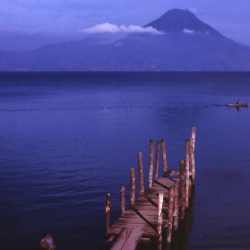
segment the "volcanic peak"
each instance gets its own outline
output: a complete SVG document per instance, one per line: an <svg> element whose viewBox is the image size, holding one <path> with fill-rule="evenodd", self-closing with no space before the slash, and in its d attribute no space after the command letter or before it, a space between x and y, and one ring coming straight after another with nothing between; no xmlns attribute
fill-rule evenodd
<svg viewBox="0 0 250 250"><path fill-rule="evenodd" d="M186 9L173 9L168 11L160 17L144 26L144 27L148 27L150 26L160 31L163 31L167 33L171 32L172 33L179 33L185 31L195 32L206 33L210 33L214 35L221 35L220 33L207 24L198 19L193 13Z"/></svg>

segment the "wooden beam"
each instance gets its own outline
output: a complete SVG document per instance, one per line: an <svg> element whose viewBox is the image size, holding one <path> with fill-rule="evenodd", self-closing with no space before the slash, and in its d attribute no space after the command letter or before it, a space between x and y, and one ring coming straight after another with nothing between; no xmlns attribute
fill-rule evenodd
<svg viewBox="0 0 250 250"><path fill-rule="evenodd" d="M159 175L159 160L160 152L161 142L159 141L157 141L156 146L156 155L155 170L155 179L157 179Z"/></svg>
<svg viewBox="0 0 250 250"><path fill-rule="evenodd" d="M196 126L192 125L191 130L191 138L193 139L194 143L194 148L195 150L196 138Z"/></svg>
<svg viewBox="0 0 250 250"><path fill-rule="evenodd" d="M140 195L143 195L144 191L144 185L143 170L142 154L142 152L139 152L138 155L138 161L139 177L139 191Z"/></svg>
<svg viewBox="0 0 250 250"><path fill-rule="evenodd" d="M163 168L163 169L165 173L168 169L167 165L167 161L166 148L165 141L163 138L161 141L162 154Z"/></svg>
<svg viewBox="0 0 250 250"><path fill-rule="evenodd" d="M139 227L137 228L135 227L130 235L128 239L124 245L122 249L123 250L131 249L132 250L136 249L136 247L140 240L143 234L144 230L144 228L139 228Z"/></svg>
<svg viewBox="0 0 250 250"><path fill-rule="evenodd" d="M174 219L174 230L178 230L179 214L179 182L176 182L174 186L174 211L173 215Z"/></svg>
<svg viewBox="0 0 250 250"><path fill-rule="evenodd" d="M189 171L190 155L190 139L187 139L185 142L185 190L186 188L185 193L185 206L188 207L189 197L189 183L190 185L189 181L190 181L189 175Z"/></svg>
<svg viewBox="0 0 250 250"><path fill-rule="evenodd" d="M133 228L122 228L122 229L116 240L111 248L111 250L121 250L123 247L128 238L133 230Z"/></svg>
<svg viewBox="0 0 250 250"><path fill-rule="evenodd" d="M181 207L181 214L180 219L184 219L185 213L185 177L184 173L185 161L183 160L182 159L179 163L180 180L180 184L179 188L180 194L179 204Z"/></svg>
<svg viewBox="0 0 250 250"><path fill-rule="evenodd" d="M190 170L192 174L192 183L194 186L195 178L195 164L194 149L194 140L192 137L190 140ZM190 172L189 174L191 175Z"/></svg>
<svg viewBox="0 0 250 250"><path fill-rule="evenodd" d="M106 215L106 236L109 232L110 222L110 217L111 201L111 195L108 193L106 197L105 213Z"/></svg>
<svg viewBox="0 0 250 250"><path fill-rule="evenodd" d="M125 186L121 186L120 189L120 215L123 216L124 216L125 212Z"/></svg>
<svg viewBox="0 0 250 250"><path fill-rule="evenodd" d="M163 221L162 212L163 199L164 195L161 193L159 194L158 205L158 229L157 227L158 233L158 250L161 250L162 248L162 225Z"/></svg>
<svg viewBox="0 0 250 250"><path fill-rule="evenodd" d="M135 170L136 169L132 168L130 170L130 206L132 206L133 207L135 203Z"/></svg>
<svg viewBox="0 0 250 250"><path fill-rule="evenodd" d="M117 240L115 242L111 248L111 250L125 250L129 249L134 250L139 242L143 234L144 230L144 228L136 227L138 228L123 228L118 236Z"/></svg>
<svg viewBox="0 0 250 250"><path fill-rule="evenodd" d="M153 173L153 166L154 150L154 142L151 138L150 140L149 155L149 189L152 185Z"/></svg>
<svg viewBox="0 0 250 250"><path fill-rule="evenodd" d="M173 185L170 189L169 194L169 200L168 215L167 232L167 243L171 243L172 233L173 216L174 206L174 189Z"/></svg>

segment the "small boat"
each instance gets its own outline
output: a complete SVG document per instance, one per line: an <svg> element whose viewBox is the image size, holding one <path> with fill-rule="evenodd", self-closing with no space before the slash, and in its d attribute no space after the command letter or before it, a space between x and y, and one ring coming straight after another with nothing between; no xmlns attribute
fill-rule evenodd
<svg viewBox="0 0 250 250"><path fill-rule="evenodd" d="M248 103L229 103L228 106L231 107L248 107Z"/></svg>

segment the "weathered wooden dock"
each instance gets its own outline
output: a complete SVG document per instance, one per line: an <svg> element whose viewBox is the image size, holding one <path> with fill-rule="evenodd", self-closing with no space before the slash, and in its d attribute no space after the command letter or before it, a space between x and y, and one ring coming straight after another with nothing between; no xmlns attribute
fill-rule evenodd
<svg viewBox="0 0 250 250"><path fill-rule="evenodd" d="M120 192L121 197L120 208L120 218L112 225L109 224L110 219L111 197L109 193L106 198L106 205L105 209L106 215L106 238L107 242L114 241L111 250L130 249L135 249L140 241L147 238L152 243L157 245L158 250L162 250L162 243L170 243L172 240L172 232L178 230L179 225L179 221L184 219L186 210L189 206L189 202L191 191L194 187L195 181L195 160L194 155L196 132L195 126L191 126L191 137L185 140L185 159L179 162L179 171L176 172L168 167L165 141L161 140L156 143L156 151L154 155L154 141L150 139L149 148L149 174L148 189L144 189L142 154L140 151L138 154L139 190L139 197L135 199L135 168L130 169L130 206L126 211L125 206L125 187L121 185ZM164 173L161 177L158 176L159 170L159 165L160 151L162 154L162 161ZM153 164L154 159L155 154L155 164ZM153 180L153 171L154 173L154 183ZM155 166L155 172L153 170Z"/></svg>

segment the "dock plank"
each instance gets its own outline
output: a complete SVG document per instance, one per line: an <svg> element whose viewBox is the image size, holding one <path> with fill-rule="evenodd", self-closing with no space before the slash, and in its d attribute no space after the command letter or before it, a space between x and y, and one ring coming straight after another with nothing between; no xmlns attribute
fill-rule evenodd
<svg viewBox="0 0 250 250"><path fill-rule="evenodd" d="M121 250L129 237L133 230L133 228L123 228L117 238L115 242L111 248L111 250Z"/></svg>
<svg viewBox="0 0 250 250"><path fill-rule="evenodd" d="M130 234L129 238L126 242L122 249L125 250L129 249L133 250L137 248L136 247L140 240L143 234L144 230L144 228L134 228L132 233Z"/></svg>
<svg viewBox="0 0 250 250"><path fill-rule="evenodd" d="M121 217L110 226L109 231L112 234L119 234L120 239L118 244L122 244L126 241L125 238L128 237L129 232L133 229L139 228L138 232L143 228L142 236L157 236L158 216L158 197L161 192L164 196L164 200L162 208L163 226L166 224L168 217L168 202L169 190L179 179L172 180L168 178L157 178L150 188L146 189L144 193L139 196L135 201L134 206L127 209ZM135 239L133 242L137 242ZM132 249L131 247L126 249ZM118 249L123 249L122 247Z"/></svg>

